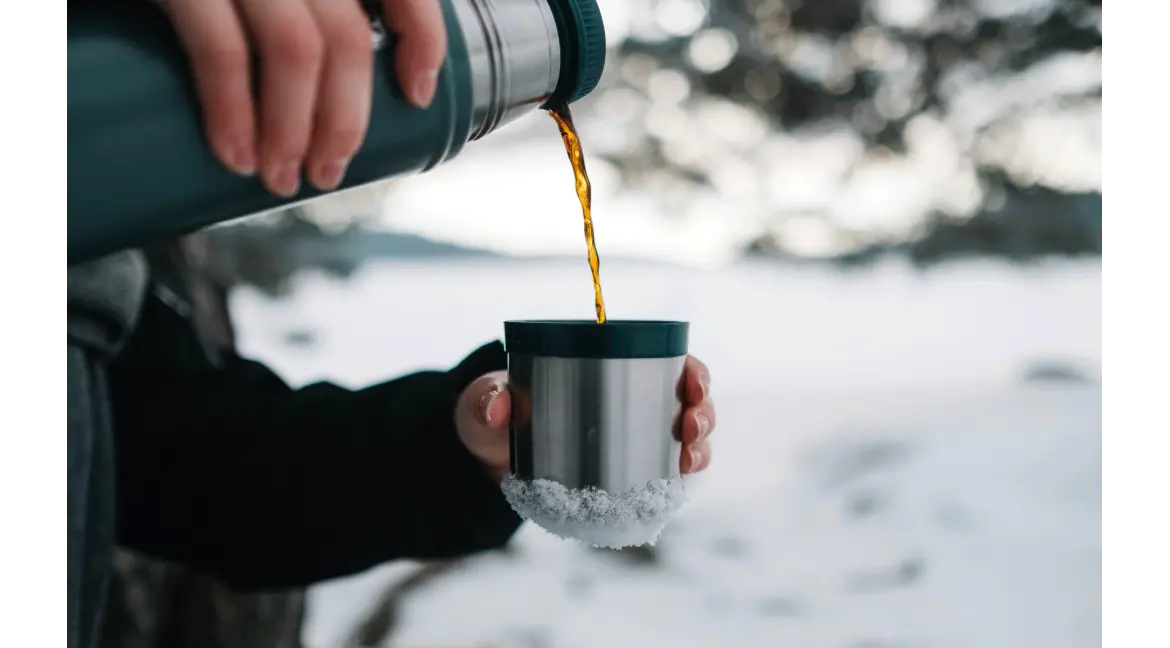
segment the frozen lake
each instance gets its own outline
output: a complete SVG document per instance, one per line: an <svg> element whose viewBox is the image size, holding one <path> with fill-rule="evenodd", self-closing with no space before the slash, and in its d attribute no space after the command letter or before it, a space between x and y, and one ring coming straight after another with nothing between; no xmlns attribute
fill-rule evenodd
<svg viewBox="0 0 1170 648"><path fill-rule="evenodd" d="M603 285L611 317L689 319L693 352L711 366L719 415L712 468L689 485L692 500L662 536L658 565L642 565L561 541L527 525L514 540L515 552L480 556L418 590L404 603L391 642L397 648L489 645L513 648L773 647L848 648L1084 648L1100 645L1100 433L1101 275L1099 262L1058 262L1021 270L989 262L956 264L921 275L896 262L856 273L751 262L711 271L602 260ZM503 319L591 317L591 293L585 261L443 260L372 265L347 282L305 273L289 297L274 302L245 289L232 297L243 349L297 384L325 378L356 387L418 368L448 367L483 341L501 336ZM311 648L337 645L386 584L409 573L411 565L397 564L315 588L305 632ZM1088 380L1025 382L1022 375L1036 361L1058 361L1081 371Z"/></svg>

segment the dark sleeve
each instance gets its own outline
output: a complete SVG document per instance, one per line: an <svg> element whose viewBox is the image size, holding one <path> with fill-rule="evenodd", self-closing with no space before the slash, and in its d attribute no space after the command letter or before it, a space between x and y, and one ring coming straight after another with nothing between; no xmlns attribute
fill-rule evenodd
<svg viewBox="0 0 1170 648"><path fill-rule="evenodd" d="M480 348L450 371L421 372L357 391L322 382L295 391L262 364L231 356L220 367L187 363L172 369L162 362L116 363L110 374L117 449L118 532L121 545L211 572L238 589L265 589L298 586L353 573L396 558L430 559L452 557L503 546L521 523L476 458L458 440L453 421L454 403L465 386L484 373L506 367L502 344L495 342ZM170 334L157 302L150 303L141 325L138 356L149 353L151 335Z"/></svg>

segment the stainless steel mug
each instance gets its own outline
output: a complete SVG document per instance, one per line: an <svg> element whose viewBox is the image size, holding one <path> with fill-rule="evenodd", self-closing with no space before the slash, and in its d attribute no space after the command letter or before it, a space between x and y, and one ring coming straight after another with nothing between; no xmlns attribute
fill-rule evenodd
<svg viewBox="0 0 1170 648"><path fill-rule="evenodd" d="M505 323L505 342L512 399L511 462L513 475L523 480L547 479L575 489L593 487L612 493L623 493L655 480L678 477L681 445L672 433L681 412L681 385L688 340L688 323L668 321L609 321L603 324L585 320L558 321L510 321Z"/></svg>

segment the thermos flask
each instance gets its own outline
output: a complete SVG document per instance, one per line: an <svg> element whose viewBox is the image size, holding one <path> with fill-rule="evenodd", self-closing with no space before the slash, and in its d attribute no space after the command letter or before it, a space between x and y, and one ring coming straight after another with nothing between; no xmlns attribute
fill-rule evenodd
<svg viewBox="0 0 1170 648"><path fill-rule="evenodd" d="M134 2L96 2L70 9L68 30L68 258L72 264L241 217L294 204L321 195L306 185L296 197L283 198L270 194L256 177L239 177L221 166L206 142L188 61L163 13L145 0ZM448 51L432 105L419 110L406 100L393 73L394 34L387 35L376 47L372 109L367 138L350 165L341 190L392 177L426 171L458 155L466 143L481 138L526 112L559 103L574 102L595 89L604 67L606 44L603 23L595 0L441 0L448 34Z"/></svg>

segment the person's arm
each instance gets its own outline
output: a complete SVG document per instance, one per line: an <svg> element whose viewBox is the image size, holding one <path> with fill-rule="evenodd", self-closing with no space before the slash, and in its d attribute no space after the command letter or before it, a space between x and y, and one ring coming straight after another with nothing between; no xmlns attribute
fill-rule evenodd
<svg viewBox="0 0 1170 648"><path fill-rule="evenodd" d="M232 356L220 367L183 365L172 369L163 362L121 362L111 369L111 392L117 441L118 541L124 546L201 568L239 589L264 589L303 585L356 572L396 558L445 558L503 546L521 523L481 465L458 440L453 421L455 402L464 387L484 373L505 367L503 347L497 342L482 347L450 371L417 373L355 392L324 382L294 391L261 364ZM153 299L141 322L138 357L150 352L152 336L164 338L187 323Z"/></svg>

